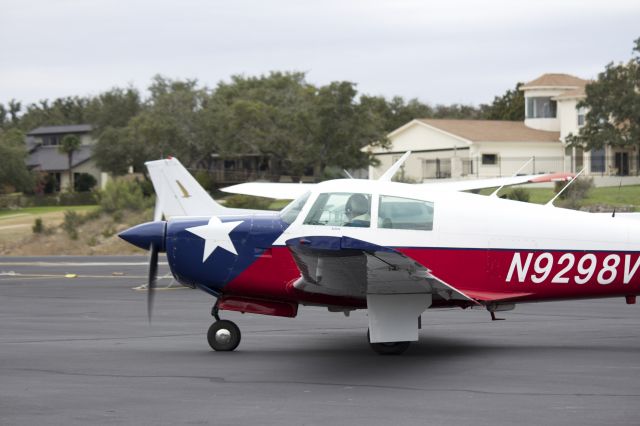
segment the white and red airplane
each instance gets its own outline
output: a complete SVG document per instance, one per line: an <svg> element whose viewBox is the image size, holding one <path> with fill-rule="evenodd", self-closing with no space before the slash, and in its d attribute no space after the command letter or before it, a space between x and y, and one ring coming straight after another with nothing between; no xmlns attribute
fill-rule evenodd
<svg viewBox="0 0 640 426"><path fill-rule="evenodd" d="M217 298L211 314L216 318L208 333L208 342L214 350L234 350L240 342L240 329L232 322L218 318L220 309L295 318L299 305L318 305L347 314L354 309L368 309L370 342L373 349L384 354L402 353L417 338L420 319L425 310L446 307L483 307L491 313L512 309L518 303L601 297L623 297L632 304L640 290L640 222L609 215L600 215L440 189L430 186L391 182L392 169L380 181L349 179L327 181L306 187L304 193L281 212L201 217L187 216L141 224L119 234L125 240L151 252L149 287L149 310L155 284L158 252L166 252L169 265L176 280L185 285L198 288Z"/></svg>

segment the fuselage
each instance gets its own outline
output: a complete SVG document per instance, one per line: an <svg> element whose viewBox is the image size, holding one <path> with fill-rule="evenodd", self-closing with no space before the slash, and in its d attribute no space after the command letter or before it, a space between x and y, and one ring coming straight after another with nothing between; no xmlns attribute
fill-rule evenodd
<svg viewBox="0 0 640 426"><path fill-rule="evenodd" d="M288 240L313 236L350 237L397 250L426 267L441 280L479 301L535 301L557 299L634 295L640 292L640 223L624 219L464 193L418 191L415 186L398 183L355 180L336 180L319 184L293 209L279 213L244 216L219 216L221 223L235 223L228 235L237 253L218 247L203 259L206 241L188 229L207 225L209 218L177 218L169 221L166 230L166 251L173 274L181 282L198 287L212 294L339 306L365 307L365 300L301 292L291 285L300 277L300 272L286 244ZM309 220L310 210L324 194L365 194L370 200L370 226L346 226ZM430 227L416 226L412 229L394 229L384 225L383 214L384 200L426 201L430 207Z"/></svg>

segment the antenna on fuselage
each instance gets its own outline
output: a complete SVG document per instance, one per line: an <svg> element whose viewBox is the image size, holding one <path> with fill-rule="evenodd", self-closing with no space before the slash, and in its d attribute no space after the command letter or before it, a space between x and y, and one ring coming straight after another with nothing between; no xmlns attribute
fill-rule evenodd
<svg viewBox="0 0 640 426"><path fill-rule="evenodd" d="M392 178L400 168L409 156L411 153L411 151L407 151L404 155L391 166L383 175L378 178L378 181L391 181Z"/></svg>
<svg viewBox="0 0 640 426"><path fill-rule="evenodd" d="M345 169L342 170L345 176L350 179L354 179L354 177Z"/></svg>
<svg viewBox="0 0 640 426"><path fill-rule="evenodd" d="M554 207L553 202L575 181L576 181L579 176L584 172L585 168L583 168L579 173L575 175L575 177L566 184L550 201L545 204L545 206L549 206Z"/></svg>
<svg viewBox="0 0 640 426"><path fill-rule="evenodd" d="M613 218L615 218L616 212L616 208L615 205L613 210L612 217ZM622 184L622 177L621 175L619 186L619 191L617 192L620 192Z"/></svg>
<svg viewBox="0 0 640 426"><path fill-rule="evenodd" d="M522 165L512 176L512 177L516 177L527 165L533 161L534 157L532 156L529 160ZM498 193L506 184L506 182L491 194L490 193L490 197L496 197Z"/></svg>

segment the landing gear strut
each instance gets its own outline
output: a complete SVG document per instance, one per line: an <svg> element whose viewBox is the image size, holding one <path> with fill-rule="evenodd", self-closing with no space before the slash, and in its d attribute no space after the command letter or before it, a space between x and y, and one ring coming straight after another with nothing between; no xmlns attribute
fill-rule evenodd
<svg viewBox="0 0 640 426"><path fill-rule="evenodd" d="M367 334L367 339L372 349L379 354L384 355L399 355L406 351L409 347L411 342L408 341L394 342L372 343L370 339L370 333L368 329Z"/></svg>
<svg viewBox="0 0 640 426"><path fill-rule="evenodd" d="M241 338L241 333L239 327L231 321L227 320L221 320L219 314L218 303L216 302L212 309L212 316L217 320L210 327L207 334L207 339L211 348L216 351L232 351L236 349L240 342Z"/></svg>

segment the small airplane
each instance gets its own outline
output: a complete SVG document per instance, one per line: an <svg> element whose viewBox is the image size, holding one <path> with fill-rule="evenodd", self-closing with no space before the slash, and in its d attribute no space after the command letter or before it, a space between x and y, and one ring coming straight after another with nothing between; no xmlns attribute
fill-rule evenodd
<svg viewBox="0 0 640 426"><path fill-rule="evenodd" d="M262 213L271 213L271 210L259 210L228 208L216 202L179 161L174 157L150 161L145 163L156 194L157 203L153 220L160 220L162 216L169 218L179 216L205 216ZM516 175L510 177L481 179L468 179L456 181L443 181L435 183L415 184L417 188L433 190L462 191L490 188L499 188L515 185L571 180L574 175L569 173L557 173L526 175ZM316 184L310 183L289 183L249 182L220 189L229 193L270 198L281 200L294 200L311 189ZM410 153L408 152L387 171L386 175L391 176L397 172ZM388 177L382 177L383 181Z"/></svg>
<svg viewBox="0 0 640 426"><path fill-rule="evenodd" d="M171 217L168 221L157 220L130 228L119 235L129 243L150 251L148 311L151 318L159 252L165 252L173 276L180 284L200 289L216 298L211 312L215 320L207 334L208 344L216 351L232 351L240 344L241 330L231 321L220 319L220 311L227 310L295 318L299 305L326 306L329 311L347 314L356 309L367 309L369 321L368 339L372 349L381 354L402 354L418 336L422 315L428 308L484 308L497 320L494 313L513 309L517 303L602 297L623 297L631 305L640 291L640 226L636 221L552 207L552 202L545 206L390 181L399 167L398 162L378 180L338 179L311 185L282 211L229 215Z"/></svg>

